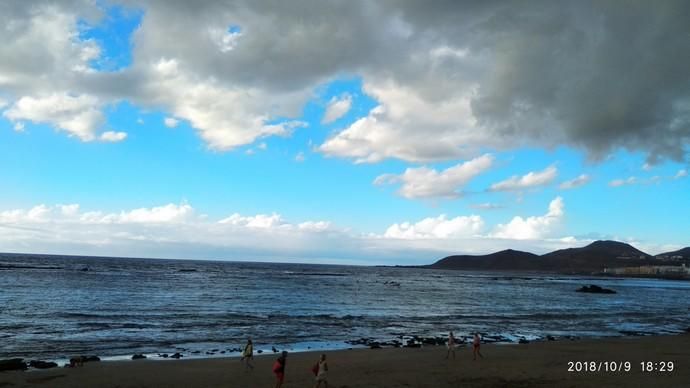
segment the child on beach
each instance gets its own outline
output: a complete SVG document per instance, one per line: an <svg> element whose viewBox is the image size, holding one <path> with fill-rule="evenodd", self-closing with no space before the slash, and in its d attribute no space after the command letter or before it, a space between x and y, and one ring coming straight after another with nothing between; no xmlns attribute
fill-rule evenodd
<svg viewBox="0 0 690 388"><path fill-rule="evenodd" d="M242 355L241 361L244 361L245 365L245 371L249 370L253 370L254 366L250 363L253 358L253 344L251 338L249 338L246 345L245 346Z"/></svg>
<svg viewBox="0 0 690 388"><path fill-rule="evenodd" d="M318 363L318 368L316 376L316 382L314 388L319 388L323 381L325 388L328 388L328 383L327 379L328 371L328 366L326 360L326 354L322 354Z"/></svg>
<svg viewBox="0 0 690 388"><path fill-rule="evenodd" d="M288 353L287 351L283 351L280 357L276 361L273 366L273 372L276 376L276 381L275 388L281 388L284 381L284 378L286 359Z"/></svg>
<svg viewBox="0 0 690 388"><path fill-rule="evenodd" d="M480 352L480 347L481 339L478 333L475 332L474 336L473 345L473 360L476 360L477 353L482 359L484 357L483 356Z"/></svg>
<svg viewBox="0 0 690 388"><path fill-rule="evenodd" d="M451 351L453 355L453 359L455 359L456 342L452 331L450 331L449 334L447 344L447 353L445 358L448 359Z"/></svg>

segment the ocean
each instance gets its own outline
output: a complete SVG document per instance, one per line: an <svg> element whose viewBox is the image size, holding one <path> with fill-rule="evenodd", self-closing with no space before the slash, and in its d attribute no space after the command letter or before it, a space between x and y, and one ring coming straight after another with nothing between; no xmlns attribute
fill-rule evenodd
<svg viewBox="0 0 690 388"><path fill-rule="evenodd" d="M650 279L597 278L546 274L472 272L407 268L151 259L0 255L0 358L22 357L27 359L64 360L75 355L97 355L105 359L122 359L141 352L152 357L179 352L186 357L213 357L234 355L250 336L260 351L280 350L335 349L353 347L350 341L364 338L377 341L406 340L412 337L443 337L452 329L460 339L479 331L487 341L516 342L521 338L535 341L550 336L560 338L682 333L690 326L690 282ZM595 284L618 291L612 295L576 293L577 287Z"/></svg>

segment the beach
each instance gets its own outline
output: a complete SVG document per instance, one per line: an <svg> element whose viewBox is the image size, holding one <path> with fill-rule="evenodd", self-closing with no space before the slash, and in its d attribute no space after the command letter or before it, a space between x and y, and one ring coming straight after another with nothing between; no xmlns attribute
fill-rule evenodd
<svg viewBox="0 0 690 388"><path fill-rule="evenodd" d="M517 345L489 344L482 345L483 359L472 360L471 346L458 347L455 360L445 358L446 349L442 346L428 346L420 348L396 348L326 351L329 367L329 386L342 388L373 387L604 387L630 386L685 387L690 381L690 333L672 336L630 337L579 340L543 341ZM255 356L255 369L247 373L238 358L225 358L185 360L153 360L92 362L76 368L60 368L38 371L16 371L0 373L0 387L121 387L271 387L275 383L271 368L277 354L264 354ZM313 387L313 376L309 370L319 356L319 352L301 352L288 355L284 387ZM568 372L569 362L595 362L600 371ZM673 362L673 370L643 372L640 363L644 361L656 363L653 367L659 367L661 362ZM630 371L611 371L618 362L630 362Z"/></svg>

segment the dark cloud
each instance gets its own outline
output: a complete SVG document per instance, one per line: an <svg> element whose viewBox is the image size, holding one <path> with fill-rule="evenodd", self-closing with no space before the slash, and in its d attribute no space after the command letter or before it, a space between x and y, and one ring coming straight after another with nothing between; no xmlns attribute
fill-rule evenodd
<svg viewBox="0 0 690 388"><path fill-rule="evenodd" d="M365 88L383 106L355 129L345 128L321 148L328 154L371 162L390 157L413 161L469 157L485 150L515 148L523 145L552 147L564 144L579 147L595 160L620 147L646 153L651 163L660 158L687 159L690 134L690 3L686 1L565 1L498 2L450 1L198 1L123 1L124 6L143 9L142 24L133 34L133 66L115 74L73 72L77 57L58 42L42 42L40 34L25 34L31 22L51 20L54 32L66 32L57 25L85 18L97 24L100 11L77 2L49 3L57 11L36 19L36 10L47 6L39 2L2 3L3 36L24 44L12 44L0 49L0 90L15 98L55 92L96 95L102 103L126 98L146 107L162 108L196 126L205 140L223 150L267 136L287 133L264 126L269 118L297 116L318 85L343 76L362 76ZM163 77L155 69L163 60L174 61L177 73ZM208 102L215 97L231 102L215 107ZM239 27L240 36L226 36L229 26ZM383 136L370 136L376 130Z"/></svg>

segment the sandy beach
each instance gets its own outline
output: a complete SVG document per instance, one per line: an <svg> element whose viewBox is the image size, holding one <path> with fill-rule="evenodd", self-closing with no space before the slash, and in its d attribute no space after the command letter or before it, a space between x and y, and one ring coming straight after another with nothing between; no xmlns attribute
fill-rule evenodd
<svg viewBox="0 0 690 388"><path fill-rule="evenodd" d="M458 347L456 359L445 360L445 347L367 349L345 350L327 352L330 369L329 386L338 388L373 387L605 387L629 386L686 387L690 382L690 334L673 336L633 337L592 340L537 342L518 345L498 345L486 344L482 346L483 359L473 360L470 346ZM50 370L21 372L17 371L0 373L0 387L211 387L272 387L274 382L271 366L277 355L266 354L255 356L255 370L246 373L238 358L184 360L150 360L88 363L78 369L57 368ZM284 387L309 387L314 384L310 368L316 360L319 354L312 352L289 354ZM570 361L630 362L631 368L628 372L607 372L605 363L598 372L568 372ZM641 361L662 362L673 362L673 371L664 372L658 371L642 372Z"/></svg>

